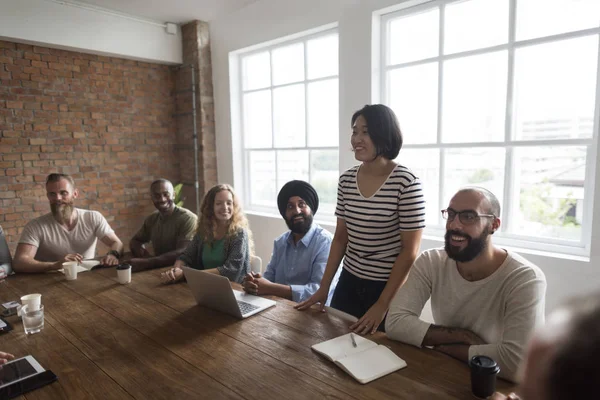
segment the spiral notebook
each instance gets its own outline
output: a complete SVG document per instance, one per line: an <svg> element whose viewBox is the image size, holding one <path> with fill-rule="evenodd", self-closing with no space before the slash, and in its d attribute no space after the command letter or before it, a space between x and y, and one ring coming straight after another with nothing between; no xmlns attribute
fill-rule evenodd
<svg viewBox="0 0 600 400"><path fill-rule="evenodd" d="M332 361L359 382L365 384L393 372L406 367L407 363L387 347L376 343L372 341L355 334L346 334L336 338L310 346L313 350L323 355ZM357 347L353 346L351 335L353 336Z"/></svg>

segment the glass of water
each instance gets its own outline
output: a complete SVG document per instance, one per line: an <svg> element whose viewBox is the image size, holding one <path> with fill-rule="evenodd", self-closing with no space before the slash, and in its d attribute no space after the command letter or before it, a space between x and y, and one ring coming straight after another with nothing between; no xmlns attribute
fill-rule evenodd
<svg viewBox="0 0 600 400"><path fill-rule="evenodd" d="M40 332L44 326L44 306L40 304L39 309L35 310L30 310L28 304L22 307L21 313L25 334L32 334Z"/></svg>

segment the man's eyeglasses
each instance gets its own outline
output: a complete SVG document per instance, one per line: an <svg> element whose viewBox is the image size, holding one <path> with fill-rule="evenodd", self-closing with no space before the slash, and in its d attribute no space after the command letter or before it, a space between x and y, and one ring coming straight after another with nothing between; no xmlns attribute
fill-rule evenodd
<svg viewBox="0 0 600 400"><path fill-rule="evenodd" d="M465 225L470 225L475 223L481 218L496 218L496 216L492 214L479 214L472 210L457 211L450 208L449 209L441 210L442 217L450 222L452 222L457 215L458 215L460 222Z"/></svg>

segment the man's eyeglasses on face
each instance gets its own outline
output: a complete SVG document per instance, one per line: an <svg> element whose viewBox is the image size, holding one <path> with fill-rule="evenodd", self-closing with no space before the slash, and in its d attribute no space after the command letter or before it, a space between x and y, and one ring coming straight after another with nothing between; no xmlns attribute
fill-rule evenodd
<svg viewBox="0 0 600 400"><path fill-rule="evenodd" d="M459 212L450 208L441 211L442 217L450 222L452 222L457 215L458 215L460 222L465 225L470 225L475 223L481 218L496 218L496 216L492 214L479 214L472 210L464 210Z"/></svg>

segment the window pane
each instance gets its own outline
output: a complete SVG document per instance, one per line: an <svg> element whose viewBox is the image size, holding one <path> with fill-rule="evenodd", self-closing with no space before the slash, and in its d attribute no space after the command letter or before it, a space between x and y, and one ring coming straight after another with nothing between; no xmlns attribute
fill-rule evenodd
<svg viewBox="0 0 600 400"><path fill-rule="evenodd" d="M423 12L401 17L394 19L389 22L388 58L388 64L395 64L424 59L437 56L439 53L439 9L435 8Z"/></svg>
<svg viewBox="0 0 600 400"><path fill-rule="evenodd" d="M264 90L262 91L254 92L243 95L244 140L246 148L263 148L272 146L271 99L271 90Z"/></svg>
<svg viewBox="0 0 600 400"><path fill-rule="evenodd" d="M395 161L408 168L421 180L426 202L426 225L430 227L440 224L440 215L439 194L440 186L439 182L440 164L439 166L440 153L440 149L402 149L399 156Z"/></svg>
<svg viewBox="0 0 600 400"><path fill-rule="evenodd" d="M514 127L514 135L517 140L592 138L596 88L596 73L598 53L598 35L585 37L517 49L515 55L515 81L513 109Z"/></svg>
<svg viewBox="0 0 600 400"><path fill-rule="evenodd" d="M431 63L422 65L392 70L388 74L388 97L390 106L397 115L405 142L410 144L425 143L437 143L438 90L438 63Z"/></svg>
<svg viewBox="0 0 600 400"><path fill-rule="evenodd" d="M308 150L285 150L277 152L277 164L278 180L277 185L278 191L286 182L293 180L301 180L308 181L309 177L309 167Z"/></svg>
<svg viewBox="0 0 600 400"><path fill-rule="evenodd" d="M522 40L596 27L600 26L600 1L596 0L518 0L516 12L517 17L516 34L517 40Z"/></svg>
<svg viewBox="0 0 600 400"><path fill-rule="evenodd" d="M313 147L338 146L339 140L339 102L338 79L331 79L308 84L308 145Z"/></svg>
<svg viewBox="0 0 600 400"><path fill-rule="evenodd" d="M337 197L337 187L339 175L339 154L338 150L319 151L315 150L310 153L311 173L310 182L314 187L318 194L320 202L318 214L325 218L333 218Z"/></svg>
<svg viewBox="0 0 600 400"><path fill-rule="evenodd" d="M453 195L462 187L472 185L486 188L496 195L502 204L505 172L505 148L463 148L461 149L449 149L445 150L443 183L444 187L442 208L446 208Z"/></svg>
<svg viewBox="0 0 600 400"><path fill-rule="evenodd" d="M243 57L242 60L243 90L251 90L258 89L270 86L270 60L268 51L259 53Z"/></svg>
<svg viewBox="0 0 600 400"><path fill-rule="evenodd" d="M324 77L338 75L338 34L332 34L307 41L307 75L308 79L314 79Z"/></svg>
<svg viewBox="0 0 600 400"><path fill-rule="evenodd" d="M272 52L273 85L280 85L304 80L304 43L297 43L275 49Z"/></svg>
<svg viewBox="0 0 600 400"><path fill-rule="evenodd" d="M447 61L444 65L443 95L442 110L442 137L444 142L479 142L500 141L504 140L505 132L506 97L507 79L507 51L502 51Z"/></svg>
<svg viewBox="0 0 600 400"><path fill-rule="evenodd" d="M445 54L471 50L486 47L502 44L508 42L509 0L472 0L453 3L446 6L445 15L444 50Z"/></svg>
<svg viewBox="0 0 600 400"><path fill-rule="evenodd" d="M513 214L511 218L510 231L515 234L577 241L581 240L581 224L584 218L584 187L586 163L586 148L581 146L548 147L531 147L515 149L515 168L514 193L519 197L512 206Z"/></svg>
<svg viewBox="0 0 600 400"><path fill-rule="evenodd" d="M304 84L300 84L273 89L274 133L275 147L301 147L305 146L305 101Z"/></svg>
<svg viewBox="0 0 600 400"><path fill-rule="evenodd" d="M250 191L250 202L252 205L273 206L276 202L276 186L275 182L276 178L275 173L276 169L275 160L275 151L249 151L249 172L248 180Z"/></svg>

